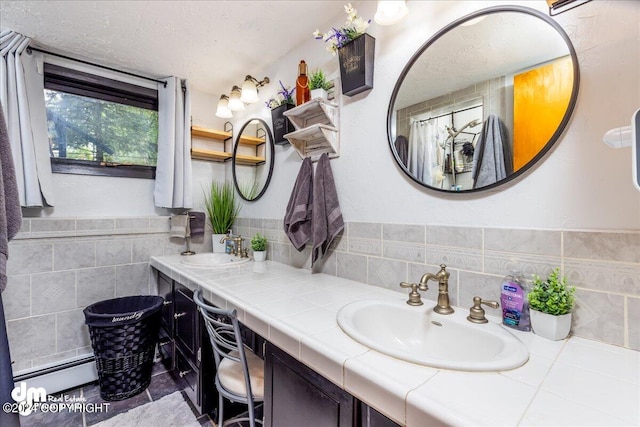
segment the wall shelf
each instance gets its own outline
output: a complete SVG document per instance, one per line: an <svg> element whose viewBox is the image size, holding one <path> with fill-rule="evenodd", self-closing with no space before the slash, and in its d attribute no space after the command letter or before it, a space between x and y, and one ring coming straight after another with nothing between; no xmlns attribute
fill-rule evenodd
<svg viewBox="0 0 640 427"><path fill-rule="evenodd" d="M284 135L298 153L301 158L311 157L312 161L317 161L322 153L327 153L331 159L339 156L339 105L320 98L315 98L310 101L285 112L284 115L288 117L297 130Z"/></svg>
<svg viewBox="0 0 640 427"><path fill-rule="evenodd" d="M223 151L214 150L202 148L191 148L191 155L192 159L224 162L232 158L232 152L227 150L226 143L233 138L232 132L221 130L212 129L196 126L191 126L191 133L192 136L218 141L223 144ZM238 144L256 147L265 143L265 138L261 137L242 136ZM264 158L252 156L238 155L237 162L241 164L254 165L260 164L265 162Z"/></svg>

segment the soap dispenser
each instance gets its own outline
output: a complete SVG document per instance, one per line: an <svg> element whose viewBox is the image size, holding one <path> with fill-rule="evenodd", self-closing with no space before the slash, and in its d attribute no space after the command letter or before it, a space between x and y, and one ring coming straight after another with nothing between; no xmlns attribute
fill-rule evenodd
<svg viewBox="0 0 640 427"><path fill-rule="evenodd" d="M501 286L501 303L502 309L503 325L522 331L531 331L529 309L529 304L527 296L528 292L526 281L519 270L513 270L503 280Z"/></svg>

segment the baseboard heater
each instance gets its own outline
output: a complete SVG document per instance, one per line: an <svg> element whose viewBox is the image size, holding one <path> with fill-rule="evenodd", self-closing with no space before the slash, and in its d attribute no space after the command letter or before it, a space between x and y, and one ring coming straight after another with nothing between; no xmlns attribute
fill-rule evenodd
<svg viewBox="0 0 640 427"><path fill-rule="evenodd" d="M94 356L92 355L79 359L29 372L14 377L14 383L26 382L27 387L41 387L45 389L47 394L51 394L75 388L98 380L98 376Z"/></svg>

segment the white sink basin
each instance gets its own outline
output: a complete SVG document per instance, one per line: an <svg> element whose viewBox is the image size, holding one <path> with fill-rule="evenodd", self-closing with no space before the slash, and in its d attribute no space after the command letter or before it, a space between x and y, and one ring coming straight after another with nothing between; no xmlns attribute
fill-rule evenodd
<svg viewBox="0 0 640 427"><path fill-rule="evenodd" d="M181 259L181 263L189 267L208 268L224 268L244 264L250 261L250 258L240 258L240 257L224 253L201 253L196 255L184 256Z"/></svg>
<svg viewBox="0 0 640 427"><path fill-rule="evenodd" d="M344 332L360 343L379 352L410 362L437 368L468 371L497 371L513 369L526 363L529 356L525 345L501 325L491 322L484 324L472 323L465 319L469 311L458 308L452 315L441 315L434 312L430 301L425 301L425 305L418 307L410 306L399 300L387 301L365 300L348 304L340 309L337 316L338 323Z"/></svg>

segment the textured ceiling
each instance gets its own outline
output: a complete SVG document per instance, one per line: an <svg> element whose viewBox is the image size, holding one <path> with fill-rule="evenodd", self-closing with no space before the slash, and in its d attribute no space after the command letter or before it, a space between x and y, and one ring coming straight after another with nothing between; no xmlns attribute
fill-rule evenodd
<svg viewBox="0 0 640 427"><path fill-rule="evenodd" d="M32 38L37 46L105 65L158 77L173 75L189 79L192 88L214 94L229 92L232 84L241 84L246 73L261 78L258 73L297 45L310 39L314 29L343 14L342 2L330 1L186 1L64 1L56 0L16 1L0 0L0 28L13 30Z"/></svg>

